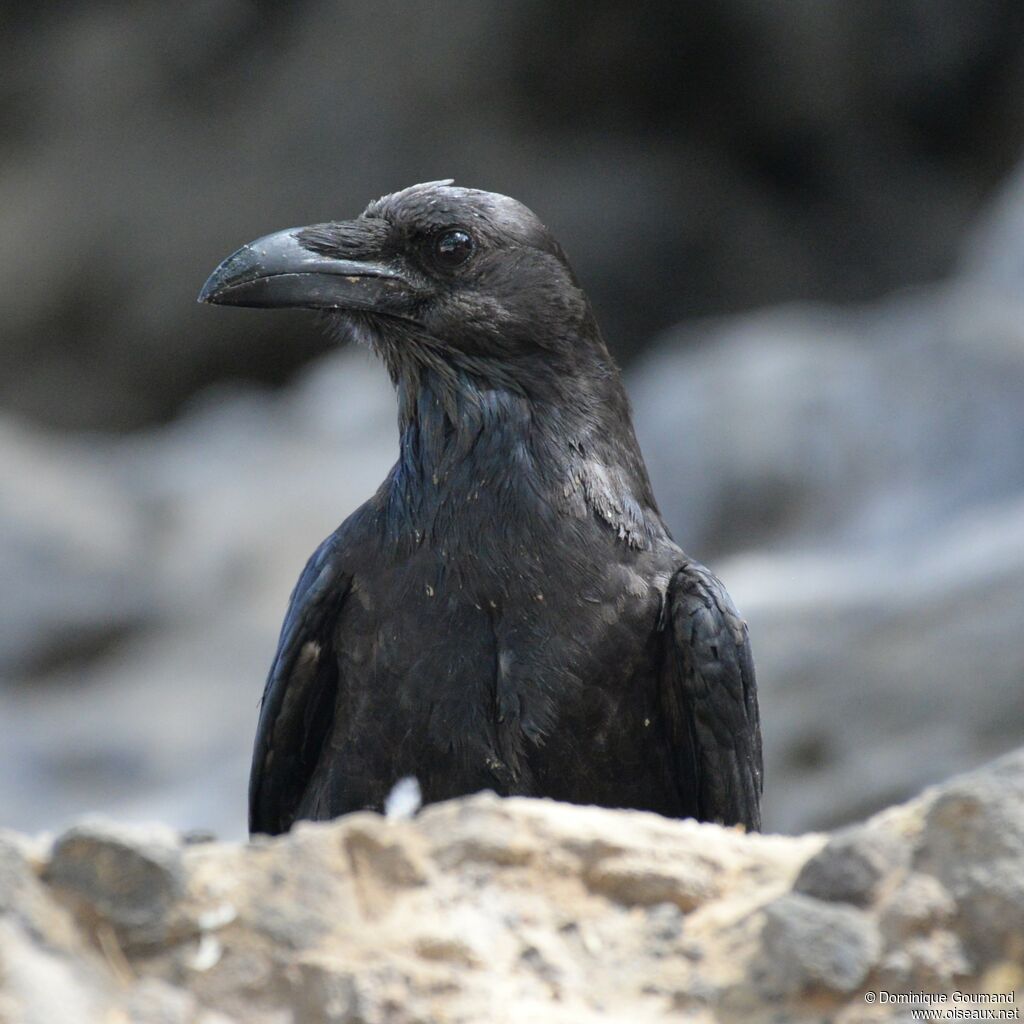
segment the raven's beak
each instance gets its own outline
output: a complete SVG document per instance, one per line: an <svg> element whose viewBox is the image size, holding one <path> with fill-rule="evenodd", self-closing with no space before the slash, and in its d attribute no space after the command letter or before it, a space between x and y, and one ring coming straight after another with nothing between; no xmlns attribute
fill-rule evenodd
<svg viewBox="0 0 1024 1024"><path fill-rule="evenodd" d="M364 310L401 315L415 297L415 291L408 281L393 269L381 263L359 259L343 259L322 255L303 246L296 235L307 229L295 228L265 236L242 247L222 262L207 280L198 296L199 302L250 307L293 307Z"/></svg>

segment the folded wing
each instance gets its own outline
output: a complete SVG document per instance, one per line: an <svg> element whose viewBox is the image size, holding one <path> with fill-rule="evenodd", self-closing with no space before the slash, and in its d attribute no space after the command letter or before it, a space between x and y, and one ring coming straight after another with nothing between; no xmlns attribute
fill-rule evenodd
<svg viewBox="0 0 1024 1024"><path fill-rule="evenodd" d="M755 675L747 628L720 581L704 567L692 561L676 572L667 595L666 653L661 684L661 695L667 721L675 773L686 811L696 819L761 828L762 746Z"/></svg>
<svg viewBox="0 0 1024 1024"><path fill-rule="evenodd" d="M338 682L338 661L333 648L336 620L349 588L349 580L336 562L335 537L330 537L318 548L307 564L292 595L279 640L277 652L264 690L253 755L249 789L249 832L278 834L290 828L333 724Z"/></svg>

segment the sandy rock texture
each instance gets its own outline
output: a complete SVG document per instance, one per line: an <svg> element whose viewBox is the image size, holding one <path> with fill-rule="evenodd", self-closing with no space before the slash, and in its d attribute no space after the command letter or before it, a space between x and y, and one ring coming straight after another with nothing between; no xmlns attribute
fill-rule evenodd
<svg viewBox="0 0 1024 1024"><path fill-rule="evenodd" d="M287 837L243 845L184 838L165 828L85 822L49 842L7 834L0 839L0 1020L7 1024L238 1024L373 1024L414 1022L763 1021L904 1021L910 1008L886 997L901 992L945 993L950 1006L972 1007L964 993L997 995L1024 990L1024 750L833 835L764 836L634 812L619 812L483 794L427 808L412 821L359 813L330 824L302 825Z"/></svg>

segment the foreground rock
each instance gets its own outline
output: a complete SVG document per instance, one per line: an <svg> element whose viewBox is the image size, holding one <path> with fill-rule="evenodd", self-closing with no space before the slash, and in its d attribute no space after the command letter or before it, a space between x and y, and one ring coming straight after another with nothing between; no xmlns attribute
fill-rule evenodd
<svg viewBox="0 0 1024 1024"><path fill-rule="evenodd" d="M1024 988L1024 750L833 836L760 836L649 815L482 795L428 808L413 822L357 813L333 824L303 826L285 838L246 845L182 841L171 830L94 824L74 827L48 848L8 834L0 843L0 1021L9 1022L184 1024L375 1024L379 1022L628 1021L865 1021L910 1019L908 1007L886 995L912 992L947 993L949 1006L977 1007L964 992L999 996Z"/></svg>

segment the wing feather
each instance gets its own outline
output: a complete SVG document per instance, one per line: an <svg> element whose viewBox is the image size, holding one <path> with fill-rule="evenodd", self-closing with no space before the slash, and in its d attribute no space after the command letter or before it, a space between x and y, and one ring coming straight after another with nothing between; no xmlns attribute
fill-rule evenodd
<svg viewBox="0 0 1024 1024"><path fill-rule="evenodd" d="M326 540L310 558L291 596L275 656L264 690L254 747L249 787L249 832L276 834L288 830L318 761L324 741L332 725L338 679L338 662L332 646L336 619L349 588L349 580L337 564L334 535Z"/></svg>
<svg viewBox="0 0 1024 1024"><path fill-rule="evenodd" d="M747 628L720 581L704 567L692 561L677 571L668 590L667 651L663 673L662 699L665 707L677 778L684 805L699 819L760 829L763 764L762 745L755 673Z"/></svg>

